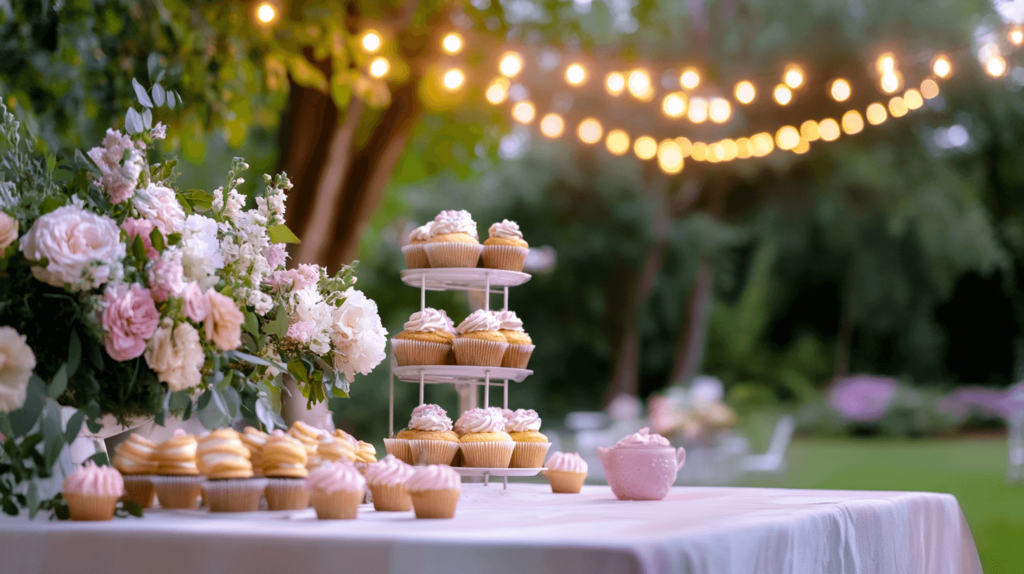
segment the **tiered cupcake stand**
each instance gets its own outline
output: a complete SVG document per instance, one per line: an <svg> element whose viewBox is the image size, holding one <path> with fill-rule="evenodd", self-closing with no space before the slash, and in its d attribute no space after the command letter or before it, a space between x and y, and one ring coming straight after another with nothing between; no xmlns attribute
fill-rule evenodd
<svg viewBox="0 0 1024 574"><path fill-rule="evenodd" d="M483 386L484 406L490 406L490 391L492 386L502 388L503 408L508 409L509 382L520 383L534 372L528 369L450 365L398 366L392 349L390 363L389 437L394 437L395 389L395 379L404 382L419 384L419 404L424 404L425 385L432 384L470 385L473 393L477 393L477 387ZM508 309L509 288L526 283L530 278L529 274L505 270L480 268L431 268L427 269L408 269L401 272L401 279L406 284L420 289L421 299L421 310L426 307L426 291L480 291L484 293L485 310L490 310L490 294L503 294L503 309ZM507 489L507 477L522 477L535 476L545 468L483 468L455 467L456 472L465 477L482 477L486 486L491 477L501 477Z"/></svg>

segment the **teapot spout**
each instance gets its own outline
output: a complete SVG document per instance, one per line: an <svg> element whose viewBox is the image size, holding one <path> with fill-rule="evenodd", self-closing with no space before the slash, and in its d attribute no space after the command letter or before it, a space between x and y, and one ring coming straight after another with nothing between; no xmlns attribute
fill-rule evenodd
<svg viewBox="0 0 1024 574"><path fill-rule="evenodd" d="M607 465L608 461L608 455L612 449L609 447L598 447L597 449L599 457L603 465Z"/></svg>

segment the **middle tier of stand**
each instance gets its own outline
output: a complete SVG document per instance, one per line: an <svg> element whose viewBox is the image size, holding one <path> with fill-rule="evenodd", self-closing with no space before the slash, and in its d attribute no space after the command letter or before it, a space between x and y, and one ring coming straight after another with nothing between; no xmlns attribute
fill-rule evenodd
<svg viewBox="0 0 1024 574"><path fill-rule="evenodd" d="M525 273L500 269L480 268L428 268L424 269L408 269L401 271L401 280L408 285L432 291L440 291L453 290L461 291L490 289L491 293L503 293L503 288L518 286L523 284L530 280L531 276Z"/></svg>
<svg viewBox="0 0 1024 574"><path fill-rule="evenodd" d="M395 377L404 382L431 384L471 383L482 383L489 380L492 386L502 386L504 381L521 382L534 373L532 370L497 367L463 366L459 365L419 365L415 366L393 366L393 373Z"/></svg>

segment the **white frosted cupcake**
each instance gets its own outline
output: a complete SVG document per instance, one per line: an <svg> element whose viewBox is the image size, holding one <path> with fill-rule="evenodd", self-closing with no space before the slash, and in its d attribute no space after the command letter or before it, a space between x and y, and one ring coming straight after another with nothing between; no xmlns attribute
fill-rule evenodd
<svg viewBox="0 0 1024 574"><path fill-rule="evenodd" d="M549 480L553 493L580 493L588 471L588 464L578 453L567 453L555 452L548 460L546 464L547 470L543 473Z"/></svg>
<svg viewBox="0 0 1024 574"><path fill-rule="evenodd" d="M408 454L399 446L384 441L390 453L410 464L450 464L459 449L459 436L452 430L453 425L451 420L440 406L433 404L423 404L413 410L408 427L398 433L393 441L405 441Z"/></svg>
<svg viewBox="0 0 1024 574"><path fill-rule="evenodd" d="M358 508L365 495L366 480L352 464L346 461L324 463L310 472L306 482L311 493L312 503L319 519L356 519L358 512Z"/></svg>
<svg viewBox="0 0 1024 574"><path fill-rule="evenodd" d="M405 483L406 488L410 495L417 519L442 518L453 518L461 491L461 476L449 466L441 465L430 465L416 468L414 473Z"/></svg>
<svg viewBox="0 0 1024 574"><path fill-rule="evenodd" d="M450 319L443 312L428 307L412 314L401 332L392 339L392 346L398 366L417 365L445 365L452 348L454 336L449 326Z"/></svg>
<svg viewBox="0 0 1024 574"><path fill-rule="evenodd" d="M510 435L506 433L501 409L492 407L472 409L464 413L455 424L460 433L460 448L463 454L466 467L489 468L508 468L510 463L515 444Z"/></svg>
<svg viewBox="0 0 1024 574"><path fill-rule="evenodd" d="M514 311L503 310L495 313L496 318L500 321L499 333L505 337L508 347L503 357L501 366L511 368L526 369L535 346L529 334L525 332L522 321Z"/></svg>
<svg viewBox="0 0 1024 574"><path fill-rule="evenodd" d="M505 429L511 437L515 444L509 468L539 468L543 466L545 456L551 445L546 436L540 432L542 420L534 409L518 409L509 417L505 418Z"/></svg>
<svg viewBox="0 0 1024 574"><path fill-rule="evenodd" d="M428 223L415 229L410 235L408 244L401 249L409 269L429 268L430 264L426 254L425 247L432 235L433 221Z"/></svg>
<svg viewBox="0 0 1024 574"><path fill-rule="evenodd" d="M457 334L453 342L453 350L458 365L500 367L507 349L509 345L504 335L499 332L501 322L492 311L476 310L457 326Z"/></svg>
<svg viewBox="0 0 1024 574"><path fill-rule="evenodd" d="M441 212L435 219L431 228L432 235L425 246L426 255L432 268L476 268L483 248L480 244L476 223L468 212L464 210L451 210Z"/></svg>
<svg viewBox="0 0 1024 574"><path fill-rule="evenodd" d="M489 237L484 243L482 258L484 267L498 269L521 272L529 249L528 243L523 239L523 235L517 223L506 219L499 223L492 224L489 229Z"/></svg>
<svg viewBox="0 0 1024 574"><path fill-rule="evenodd" d="M406 481L414 474L414 468L395 457L389 454L380 461L369 465L365 474L367 484L372 494L374 508L379 511L407 511L412 509L412 502L405 485Z"/></svg>
<svg viewBox="0 0 1024 574"><path fill-rule="evenodd" d="M71 519L82 521L104 521L112 519L118 500L124 492L124 484L121 474L112 467L100 467L88 461L85 465L66 478L63 484L63 494L68 506Z"/></svg>

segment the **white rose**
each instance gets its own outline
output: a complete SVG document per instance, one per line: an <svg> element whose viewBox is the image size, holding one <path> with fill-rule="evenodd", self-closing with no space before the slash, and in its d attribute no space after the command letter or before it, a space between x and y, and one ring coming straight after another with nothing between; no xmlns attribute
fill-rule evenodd
<svg viewBox="0 0 1024 574"><path fill-rule="evenodd" d="M187 322L183 322L175 326L172 318L164 318L147 345L145 356L146 362L157 374L160 381L166 383L172 391L184 390L197 386L201 381L201 370L205 361L205 356L202 348L198 331Z"/></svg>
<svg viewBox="0 0 1024 574"><path fill-rule="evenodd" d="M383 328L375 302L369 299L360 291L350 288L341 294L345 299L344 303L332 312L331 341L334 347L333 363L337 370L343 372L349 381L353 381L356 373L367 375L384 360L387 331Z"/></svg>
<svg viewBox="0 0 1024 574"><path fill-rule="evenodd" d="M198 282L204 289L214 286L217 282L217 278L214 274L224 266L224 257L221 252L217 235L218 231L217 221L198 214L192 214L186 219L183 230L181 247L184 272L187 279Z"/></svg>
<svg viewBox="0 0 1024 574"><path fill-rule="evenodd" d="M154 221L166 235L181 232L185 222L185 213L178 201L175 193L172 189L162 186L152 184L146 188L138 190L132 200L134 206L144 218Z"/></svg>
<svg viewBox="0 0 1024 574"><path fill-rule="evenodd" d="M0 328L0 412L11 412L20 408L25 403L27 386L32 372L36 364L34 353L25 341L25 336L21 335L12 327L5 326Z"/></svg>
<svg viewBox="0 0 1024 574"><path fill-rule="evenodd" d="M19 224L18 220L4 212L0 212L0 257L2 257L4 250L18 238Z"/></svg>
<svg viewBox="0 0 1024 574"><path fill-rule="evenodd" d="M22 239L19 248L29 261L38 263L45 259L49 262L46 267L32 266L31 271L36 279L57 287L65 287L72 291L86 290L103 285L111 275L111 267L118 267L125 254L125 246L120 240L120 230L113 219L87 211L77 203L61 207L39 218Z"/></svg>

